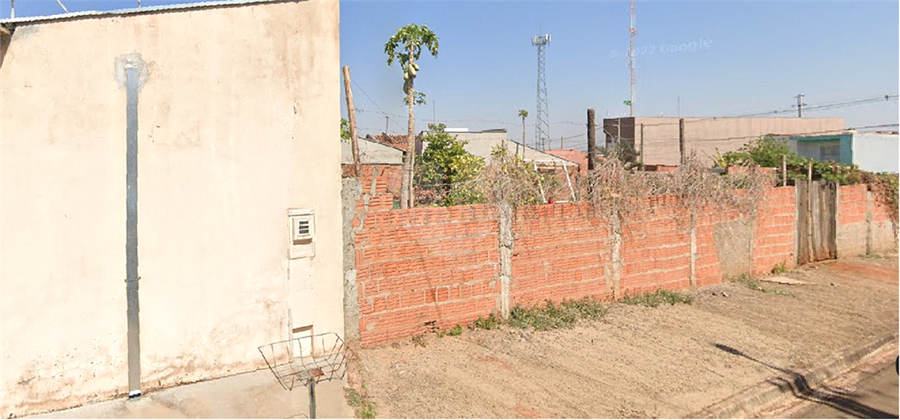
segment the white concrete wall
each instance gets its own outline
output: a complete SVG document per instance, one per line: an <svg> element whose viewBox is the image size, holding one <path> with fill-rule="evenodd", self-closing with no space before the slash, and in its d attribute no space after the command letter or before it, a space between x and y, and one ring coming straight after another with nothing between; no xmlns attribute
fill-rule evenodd
<svg viewBox="0 0 900 420"><path fill-rule="evenodd" d="M855 133L852 137L852 161L863 170L875 172L898 172L898 154L900 150L898 143L899 136L895 134Z"/></svg>
<svg viewBox="0 0 900 420"><path fill-rule="evenodd" d="M57 21L18 26L0 69L0 325L0 415L5 417L61 408L127 393L125 270L125 92L115 80L115 58L137 52L149 66L149 76L139 96L138 230L143 390L264 367L256 346L287 338L289 308L295 326L313 324L316 332L342 332L341 227L339 113L339 14L337 1L313 0ZM313 208L316 214L315 258L289 260L288 208Z"/></svg>

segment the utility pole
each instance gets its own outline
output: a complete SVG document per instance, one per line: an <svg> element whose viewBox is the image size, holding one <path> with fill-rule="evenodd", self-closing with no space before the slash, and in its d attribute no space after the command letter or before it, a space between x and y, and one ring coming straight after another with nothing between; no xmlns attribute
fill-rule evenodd
<svg viewBox="0 0 900 420"><path fill-rule="evenodd" d="M798 118L802 118L802 106L807 105L804 103L802 103L802 99L805 95L801 93L794 97L797 99L797 104L796 106L798 110Z"/></svg>
<svg viewBox="0 0 900 420"><path fill-rule="evenodd" d="M679 143L680 161L682 165L685 163L685 146L684 123L684 119L680 117L679 122Z"/></svg>
<svg viewBox="0 0 900 420"><path fill-rule="evenodd" d="M564 149L564 137L561 136L560 143L560 148L561 150Z"/></svg>
<svg viewBox="0 0 900 420"><path fill-rule="evenodd" d="M680 117L681 109L680 95L678 96L677 97L677 116Z"/></svg>
<svg viewBox="0 0 900 420"><path fill-rule="evenodd" d="M354 165L354 177L359 177L361 173L361 168L358 145L357 136L356 118L351 86L351 82L349 66L345 65L342 70L343 70L345 93L347 105L351 146Z"/></svg>
<svg viewBox="0 0 900 420"><path fill-rule="evenodd" d="M11 12L10 18L15 18L15 0L10 0L11 6L11 7L10 14Z"/></svg>
<svg viewBox="0 0 900 420"><path fill-rule="evenodd" d="M385 115L386 121L386 125L384 133L386 134L388 133L389 123L389 116Z"/></svg>
<svg viewBox="0 0 900 420"><path fill-rule="evenodd" d="M634 0L631 0L630 7L630 17L629 40L629 58L630 80L630 100L629 102L630 110L629 116L634 117L635 84L635 65L634 42L636 33L634 9Z"/></svg>
<svg viewBox="0 0 900 420"><path fill-rule="evenodd" d="M593 170L595 167L596 145L595 113L594 108L587 109L587 127L588 149L588 170Z"/></svg>

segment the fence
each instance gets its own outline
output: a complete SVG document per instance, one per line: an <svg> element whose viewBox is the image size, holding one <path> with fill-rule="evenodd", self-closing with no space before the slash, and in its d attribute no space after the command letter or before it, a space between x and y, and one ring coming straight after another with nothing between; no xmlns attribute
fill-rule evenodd
<svg viewBox="0 0 900 420"><path fill-rule="evenodd" d="M726 212L698 211L692 223L690 213L672 197L648 197L645 207L618 231L587 202L518 207L510 217L491 205L392 210L383 206L366 207L364 203L380 203L378 195L358 199L355 220L355 260L359 301L347 303L358 306L359 317L346 328L358 327L360 344L366 347L465 324L492 313L502 313L512 305L537 305L548 299L556 301L591 296L600 299L612 299L662 289L674 290L719 283L727 276L748 272L756 274L768 273L776 266L792 267L796 260L796 192L794 186L769 189L754 218ZM841 223L858 230L861 220L870 220L868 237L882 238L884 229L870 227L885 218L886 211L875 206L860 220L858 200L861 186L842 187L839 203ZM502 252L501 227L508 222L515 240L508 255ZM870 246L884 248L894 244L881 239Z"/></svg>

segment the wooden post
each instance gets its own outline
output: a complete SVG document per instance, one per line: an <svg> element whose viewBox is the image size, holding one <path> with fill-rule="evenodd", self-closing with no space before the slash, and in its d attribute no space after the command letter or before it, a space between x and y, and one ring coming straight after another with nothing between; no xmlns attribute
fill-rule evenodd
<svg viewBox="0 0 900 420"><path fill-rule="evenodd" d="M354 104L352 94L349 66L345 65L343 68L344 83L350 129L350 137L352 153L354 165L353 176L355 177L359 177L361 173L361 166L358 147L356 121Z"/></svg>
<svg viewBox="0 0 900 420"><path fill-rule="evenodd" d="M640 126L640 163L641 171L645 171L644 158L644 125L643 122Z"/></svg>
<svg viewBox="0 0 900 420"><path fill-rule="evenodd" d="M588 154L588 170L593 170L595 167L596 145L595 115L594 109L592 108L587 110L587 118Z"/></svg>
<svg viewBox="0 0 900 420"><path fill-rule="evenodd" d="M814 185L812 179L812 164L811 160L808 164L807 181L806 200L807 198L807 236L808 262L816 262L816 257L815 250L813 244L813 207L812 192Z"/></svg>
<svg viewBox="0 0 900 420"><path fill-rule="evenodd" d="M680 117L679 122L679 145L680 161L683 165L685 161L685 147L684 124L684 119Z"/></svg>

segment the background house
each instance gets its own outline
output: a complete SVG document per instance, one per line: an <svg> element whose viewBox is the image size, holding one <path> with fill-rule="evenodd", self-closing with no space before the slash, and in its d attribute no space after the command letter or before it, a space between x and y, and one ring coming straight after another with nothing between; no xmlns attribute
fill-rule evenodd
<svg viewBox="0 0 900 420"><path fill-rule="evenodd" d="M898 138L900 138L897 133L860 133L853 131L848 131L831 135L805 136L792 136L787 138L788 144L798 155L822 161L831 161L846 164L854 164L863 170L875 172L898 172Z"/></svg>
<svg viewBox="0 0 900 420"><path fill-rule="evenodd" d="M139 301L139 389L143 390L223 376L266 366L256 347L292 336L291 329L312 326L314 331L343 333L340 147L338 143L340 111L339 10L338 1L268 1L198 4L2 20L0 24L12 34L2 43L0 73L0 293L0 412L3 418L68 407L134 392L128 381L131 376L128 307ZM126 300L126 268L137 267L139 300ZM128 201L126 172L136 174L136 200ZM129 220L135 222L136 242L126 243ZM306 220L309 235L294 234L294 224ZM125 258L131 245L136 246L138 259ZM139 219L128 218L128 207L137 213Z"/></svg>
<svg viewBox="0 0 900 420"><path fill-rule="evenodd" d="M743 145L766 134L785 135L823 134L836 133L844 131L844 120L839 118L709 118L684 118L685 154L694 151L701 159L708 159L710 163L716 154L737 150ZM648 164L676 165L680 163L679 118L661 117L628 117L622 118L603 119L603 130L607 145L611 145L620 142L634 145L635 150L641 150L641 128L643 124L643 163Z"/></svg>

